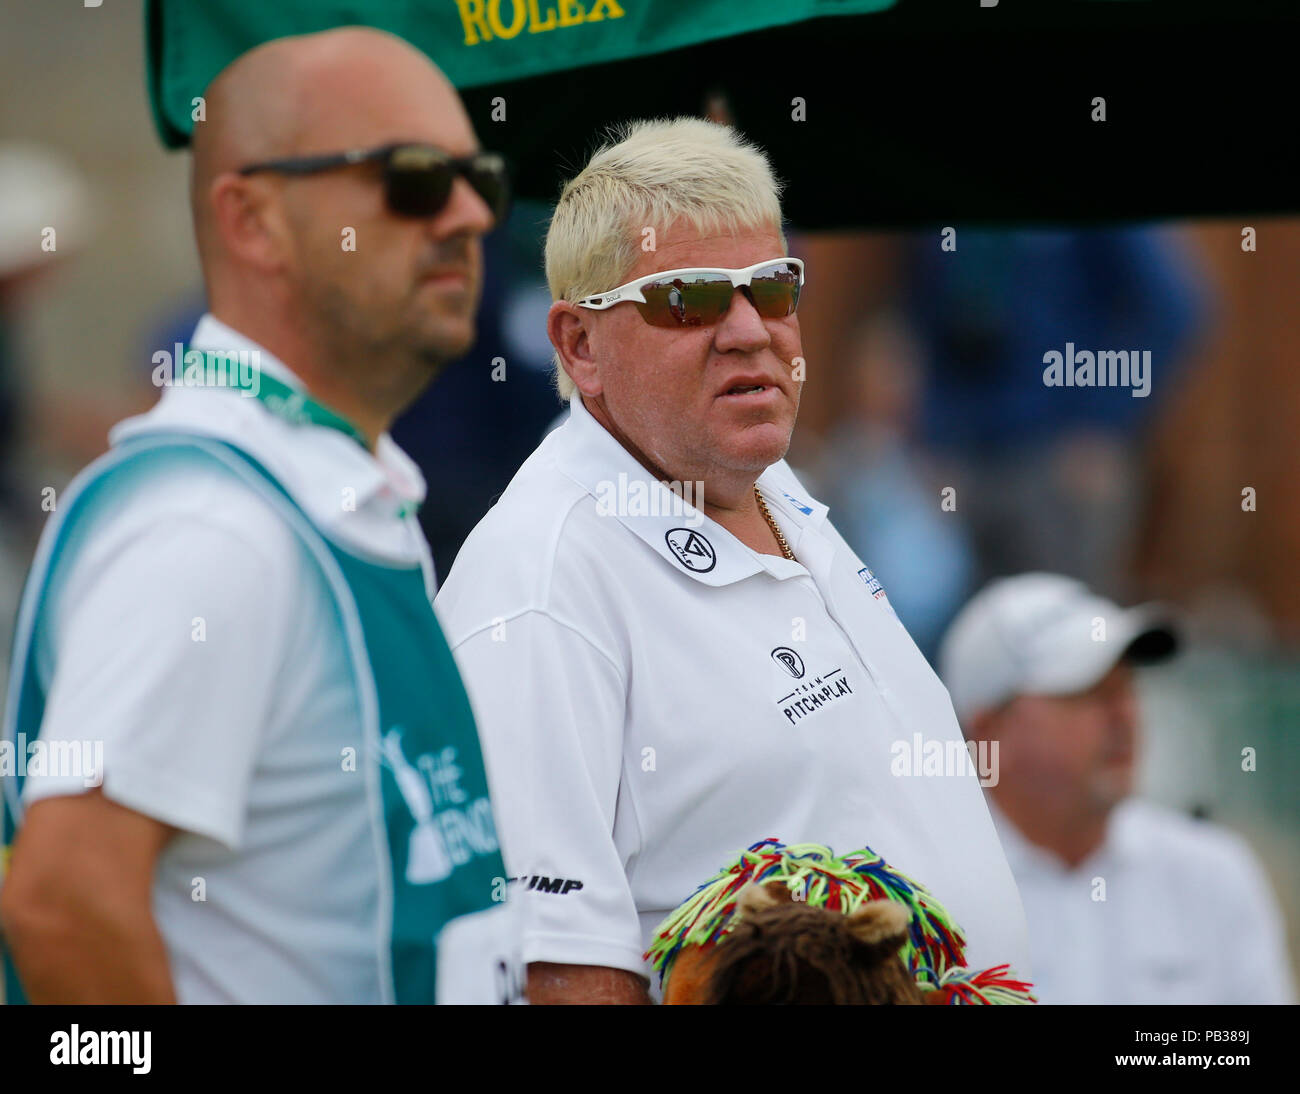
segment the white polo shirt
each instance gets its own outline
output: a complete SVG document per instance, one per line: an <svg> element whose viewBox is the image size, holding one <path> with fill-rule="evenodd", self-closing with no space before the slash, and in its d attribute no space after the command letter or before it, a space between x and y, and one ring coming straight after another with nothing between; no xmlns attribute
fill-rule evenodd
<svg viewBox="0 0 1300 1094"><path fill-rule="evenodd" d="M608 966L645 973L642 955L657 922L740 850L765 837L826 844L839 854L868 845L933 891L967 932L971 965L1012 963L1024 977L1031 973L1020 901L972 769L949 775L897 774L900 743L962 741L947 692L904 630L875 580L782 461L766 470L758 484L799 561L756 553L702 513L684 516L678 498L648 475L575 398L569 420L545 439L465 543L436 603L476 711L506 863L525 905L524 960Z"/></svg>
<svg viewBox="0 0 1300 1094"><path fill-rule="evenodd" d="M381 999L376 945L380 883L362 773L344 772L340 757L356 741L360 710L334 604L318 567L281 515L240 478L197 455L185 463L139 472L129 490L86 514L88 532L37 635L37 670L47 693L42 740L103 740L104 794L123 805L181 830L160 855L153 890L154 909L180 1002L377 1002ZM153 411L117 425L113 439L176 428L235 443L263 462L326 534L375 559L422 565L432 595L433 567L414 512L426 489L418 469L386 435L373 456L337 430L288 424L236 391L169 387ZM207 315L190 343L199 349L258 349L249 340ZM27 775L23 803L86 790L84 778ZM285 366L260 349L260 369L294 387L303 386Z"/></svg>
<svg viewBox="0 0 1300 1094"><path fill-rule="evenodd" d="M1233 832L1138 799L1129 799L1113 810L1102 847L1072 869L1051 852L1028 841L997 806L990 808L1021 892L1028 921L1037 995L1041 1002L1069 1004L1243 1004L1296 1002L1282 919L1265 875L1248 845Z"/></svg>

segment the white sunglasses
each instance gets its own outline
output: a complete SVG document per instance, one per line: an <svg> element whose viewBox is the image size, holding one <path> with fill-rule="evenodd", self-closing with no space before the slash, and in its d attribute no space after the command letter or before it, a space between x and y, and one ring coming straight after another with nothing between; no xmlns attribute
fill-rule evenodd
<svg viewBox="0 0 1300 1094"><path fill-rule="evenodd" d="M735 289L747 289L747 296L761 317L768 319L783 318L795 313L804 279L804 263L799 259L785 257L764 261L742 269L708 268L687 268L658 272L639 278L606 292L586 297L576 302L578 306L594 310L604 310L623 302L634 302L644 321L653 326L672 328L708 325L717 322L728 309Z"/></svg>

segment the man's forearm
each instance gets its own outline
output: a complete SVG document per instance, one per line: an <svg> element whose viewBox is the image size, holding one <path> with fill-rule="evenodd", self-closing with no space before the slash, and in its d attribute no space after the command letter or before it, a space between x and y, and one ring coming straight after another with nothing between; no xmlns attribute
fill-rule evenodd
<svg viewBox="0 0 1300 1094"><path fill-rule="evenodd" d="M528 967L528 1001L534 1005L576 1004L625 1005L647 1005L652 1004L645 979L629 971L599 966L587 966L544 963L531 963Z"/></svg>
<svg viewBox="0 0 1300 1094"><path fill-rule="evenodd" d="M6 908L5 939L29 1002L56 1004L159 1004L176 1002L165 945L151 917L138 917L125 922L110 910L81 903L74 907L43 910L35 903L26 908Z"/></svg>
<svg viewBox="0 0 1300 1094"><path fill-rule="evenodd" d="M175 832L166 825L112 802L98 788L83 794L51 797L32 804L15 841L7 874L0 888L0 925L28 999L42 1003L153 1003L176 1002L166 948L152 915L152 879L158 855Z"/></svg>

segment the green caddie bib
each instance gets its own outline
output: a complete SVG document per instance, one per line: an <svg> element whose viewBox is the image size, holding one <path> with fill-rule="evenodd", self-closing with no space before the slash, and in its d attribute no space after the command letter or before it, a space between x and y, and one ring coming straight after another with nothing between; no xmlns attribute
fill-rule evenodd
<svg viewBox="0 0 1300 1094"><path fill-rule="evenodd" d="M401 1003L518 1001L520 975L505 897L505 871L497 842L484 766L472 713L461 679L434 613L421 569L364 559L325 536L264 465L231 443L170 431L131 438L91 465L69 488L42 540L25 589L14 640L10 699L4 716L4 741L37 740L47 699L35 671L34 642L51 590L76 546L79 519L91 498L117 488L144 463L198 452L226 467L279 511L322 571L337 608L362 714L354 736L359 765L364 764L366 796L380 876L376 951L383 1000ZM22 820L20 776L3 777L5 855ZM21 983L5 954L6 999L22 1001ZM337 869L355 868L340 860Z"/></svg>

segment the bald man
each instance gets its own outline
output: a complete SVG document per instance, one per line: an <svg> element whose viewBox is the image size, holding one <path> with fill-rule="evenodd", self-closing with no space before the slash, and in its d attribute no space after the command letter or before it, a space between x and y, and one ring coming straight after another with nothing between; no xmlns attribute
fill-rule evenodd
<svg viewBox="0 0 1300 1094"><path fill-rule="evenodd" d="M455 90L423 54L381 31L348 28L268 43L237 59L211 84L193 140L193 218L210 307L178 361L155 355L163 397L152 411L115 427L112 450L73 482L45 531L20 612L4 737L12 762L4 779L8 867L0 891L10 1002L506 1002L517 994L503 873L478 739L463 688L432 609L433 567L415 515L426 485L386 432L395 417L473 338L481 270L480 238L504 212L501 159L481 150Z"/></svg>

